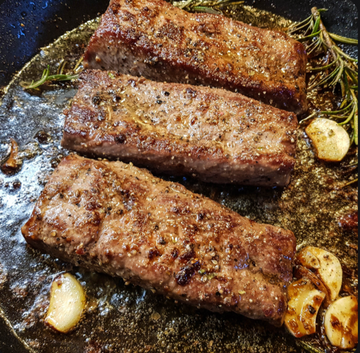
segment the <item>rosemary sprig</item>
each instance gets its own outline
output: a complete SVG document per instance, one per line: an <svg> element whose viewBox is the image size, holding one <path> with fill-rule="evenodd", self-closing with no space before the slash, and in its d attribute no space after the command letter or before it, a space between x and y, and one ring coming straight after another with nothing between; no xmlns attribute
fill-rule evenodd
<svg viewBox="0 0 360 353"><path fill-rule="evenodd" d="M190 12L203 12L215 14L223 14L219 6L224 5L236 5L243 4L245 1L223 0L182 0L180 1L174 1L172 4L175 6Z"/></svg>
<svg viewBox="0 0 360 353"><path fill-rule="evenodd" d="M327 9L318 9L315 7L311 9L311 15L304 20L289 27L288 34L298 40L304 42L308 56L315 56L323 54L325 59L323 65L319 67L312 67L307 70L310 72L318 72L308 86L308 91L320 86L327 88L331 88L334 90L339 85L341 89L342 101L338 110L332 111L321 111L317 113L324 115L332 119L336 119L339 125L345 125L349 124L351 129L350 137L352 142L358 145L358 68L357 64L358 60L346 54L335 42L350 44L358 44L358 40L344 37L339 35L328 32L321 19L321 13ZM314 113L305 119L307 120L317 115L318 114Z"/></svg>
<svg viewBox="0 0 360 353"><path fill-rule="evenodd" d="M32 81L31 83L22 81L20 84L24 89L34 89L39 87L46 82L51 82L70 81L78 78L79 76L78 74L82 69L81 65L82 59L81 57L76 63L74 68L67 74L64 74L65 67L67 63L65 60L62 60L59 65L57 72L58 73L50 76L50 70L49 65L44 70L41 78L37 81Z"/></svg>
<svg viewBox="0 0 360 353"><path fill-rule="evenodd" d="M35 82L33 80L30 84L26 82L21 82L20 85L25 89L32 89L37 88L42 85L46 82L51 81L67 81L75 79L79 78L78 77L78 75L71 75L61 74L49 75L50 71L48 66L43 72L41 79Z"/></svg>

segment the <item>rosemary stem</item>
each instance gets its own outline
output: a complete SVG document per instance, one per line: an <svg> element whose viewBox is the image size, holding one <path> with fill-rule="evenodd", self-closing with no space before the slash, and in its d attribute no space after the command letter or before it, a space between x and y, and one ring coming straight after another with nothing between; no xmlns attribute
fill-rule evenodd
<svg viewBox="0 0 360 353"><path fill-rule="evenodd" d="M319 11L318 11L317 7L313 7L311 10L315 20L316 20L320 19L319 22L319 27L322 32L322 34L324 42L329 49L335 61L337 58L337 54L335 50L334 49L334 44L329 35L321 19Z"/></svg>

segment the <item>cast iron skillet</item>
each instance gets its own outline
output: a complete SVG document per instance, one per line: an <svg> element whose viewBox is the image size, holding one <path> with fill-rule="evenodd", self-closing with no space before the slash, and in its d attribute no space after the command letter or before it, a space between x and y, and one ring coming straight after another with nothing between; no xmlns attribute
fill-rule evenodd
<svg viewBox="0 0 360 353"><path fill-rule="evenodd" d="M18 70L38 52L39 48L50 43L65 32L88 20L96 17L104 12L108 4L108 0L78 0L67 3L59 0L0 0L0 88L7 85L11 79L13 74ZM246 4L278 14L294 20L301 20L308 16L310 8L314 6L329 8L328 12L323 16L329 30L338 34L358 38L358 11L354 3L349 0L262 0L245 0ZM26 352L23 346L10 331L4 321L0 318L0 353Z"/></svg>

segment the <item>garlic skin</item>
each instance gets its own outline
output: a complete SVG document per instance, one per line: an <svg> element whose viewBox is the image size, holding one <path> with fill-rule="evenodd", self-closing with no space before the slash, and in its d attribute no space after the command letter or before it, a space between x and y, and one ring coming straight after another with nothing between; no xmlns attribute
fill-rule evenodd
<svg viewBox="0 0 360 353"><path fill-rule="evenodd" d="M291 334L297 338L312 334L316 332L316 319L318 311L325 297L325 293L318 291L310 279L303 278L288 285L288 295L289 299L287 311L285 317L285 324Z"/></svg>
<svg viewBox="0 0 360 353"><path fill-rule="evenodd" d="M85 293L82 287L75 277L68 273L64 273L56 277L52 283L50 291L50 303L45 320L45 323L57 331L64 333L68 332L75 327L80 320L86 304L86 298Z"/></svg>
<svg viewBox="0 0 360 353"><path fill-rule="evenodd" d="M324 323L326 336L327 336L332 345L344 349L351 349L355 347L358 342L358 303L356 297L352 296L346 296L338 299L330 305L325 315L325 319Z"/></svg>
<svg viewBox="0 0 360 353"><path fill-rule="evenodd" d="M328 291L330 301L334 301L337 297L340 291L342 284L342 276L343 276L341 264L336 256L325 250L316 247L308 246L301 250L297 257L301 264L303 266L311 270L316 274L326 287Z"/></svg>
<svg viewBox="0 0 360 353"><path fill-rule="evenodd" d="M317 157L322 160L334 162L339 162L345 157L350 147L350 138L345 129L334 121L322 118L316 118L305 129L306 133L312 141L316 151Z"/></svg>

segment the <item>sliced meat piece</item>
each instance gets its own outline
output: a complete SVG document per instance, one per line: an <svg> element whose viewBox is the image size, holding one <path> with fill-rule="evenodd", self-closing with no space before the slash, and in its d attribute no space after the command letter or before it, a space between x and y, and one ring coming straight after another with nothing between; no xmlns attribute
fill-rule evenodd
<svg viewBox="0 0 360 353"><path fill-rule="evenodd" d="M135 77L97 70L89 70L81 73L79 89L66 116L62 146L71 150L99 157L116 158L163 173L194 176L202 180L217 183L234 183L251 185L282 186L288 184L294 164L297 119L294 114L274 108L241 95L223 90L180 84L161 83Z"/></svg>
<svg viewBox="0 0 360 353"><path fill-rule="evenodd" d="M172 298L216 312L233 311L251 318L266 320L279 326L283 321L287 303L286 285L292 278L292 264L295 253L295 238L292 232L269 225L255 223L205 197L192 193L180 184L163 181L155 177L145 170L119 162L97 161L72 155L64 158L53 174L36 204L31 217L21 230L28 244L54 256L92 270L117 276L148 289L153 289Z"/></svg>
<svg viewBox="0 0 360 353"><path fill-rule="evenodd" d="M284 33L272 30L257 28L223 16L201 13L188 13L162 0L111 0L109 7L103 16L100 25L91 39L85 53L84 64L85 68L112 70L117 70L122 73L145 77L152 80L206 85L235 91L280 108L298 113L305 112L307 108L305 78L307 57L304 45L290 38Z"/></svg>

